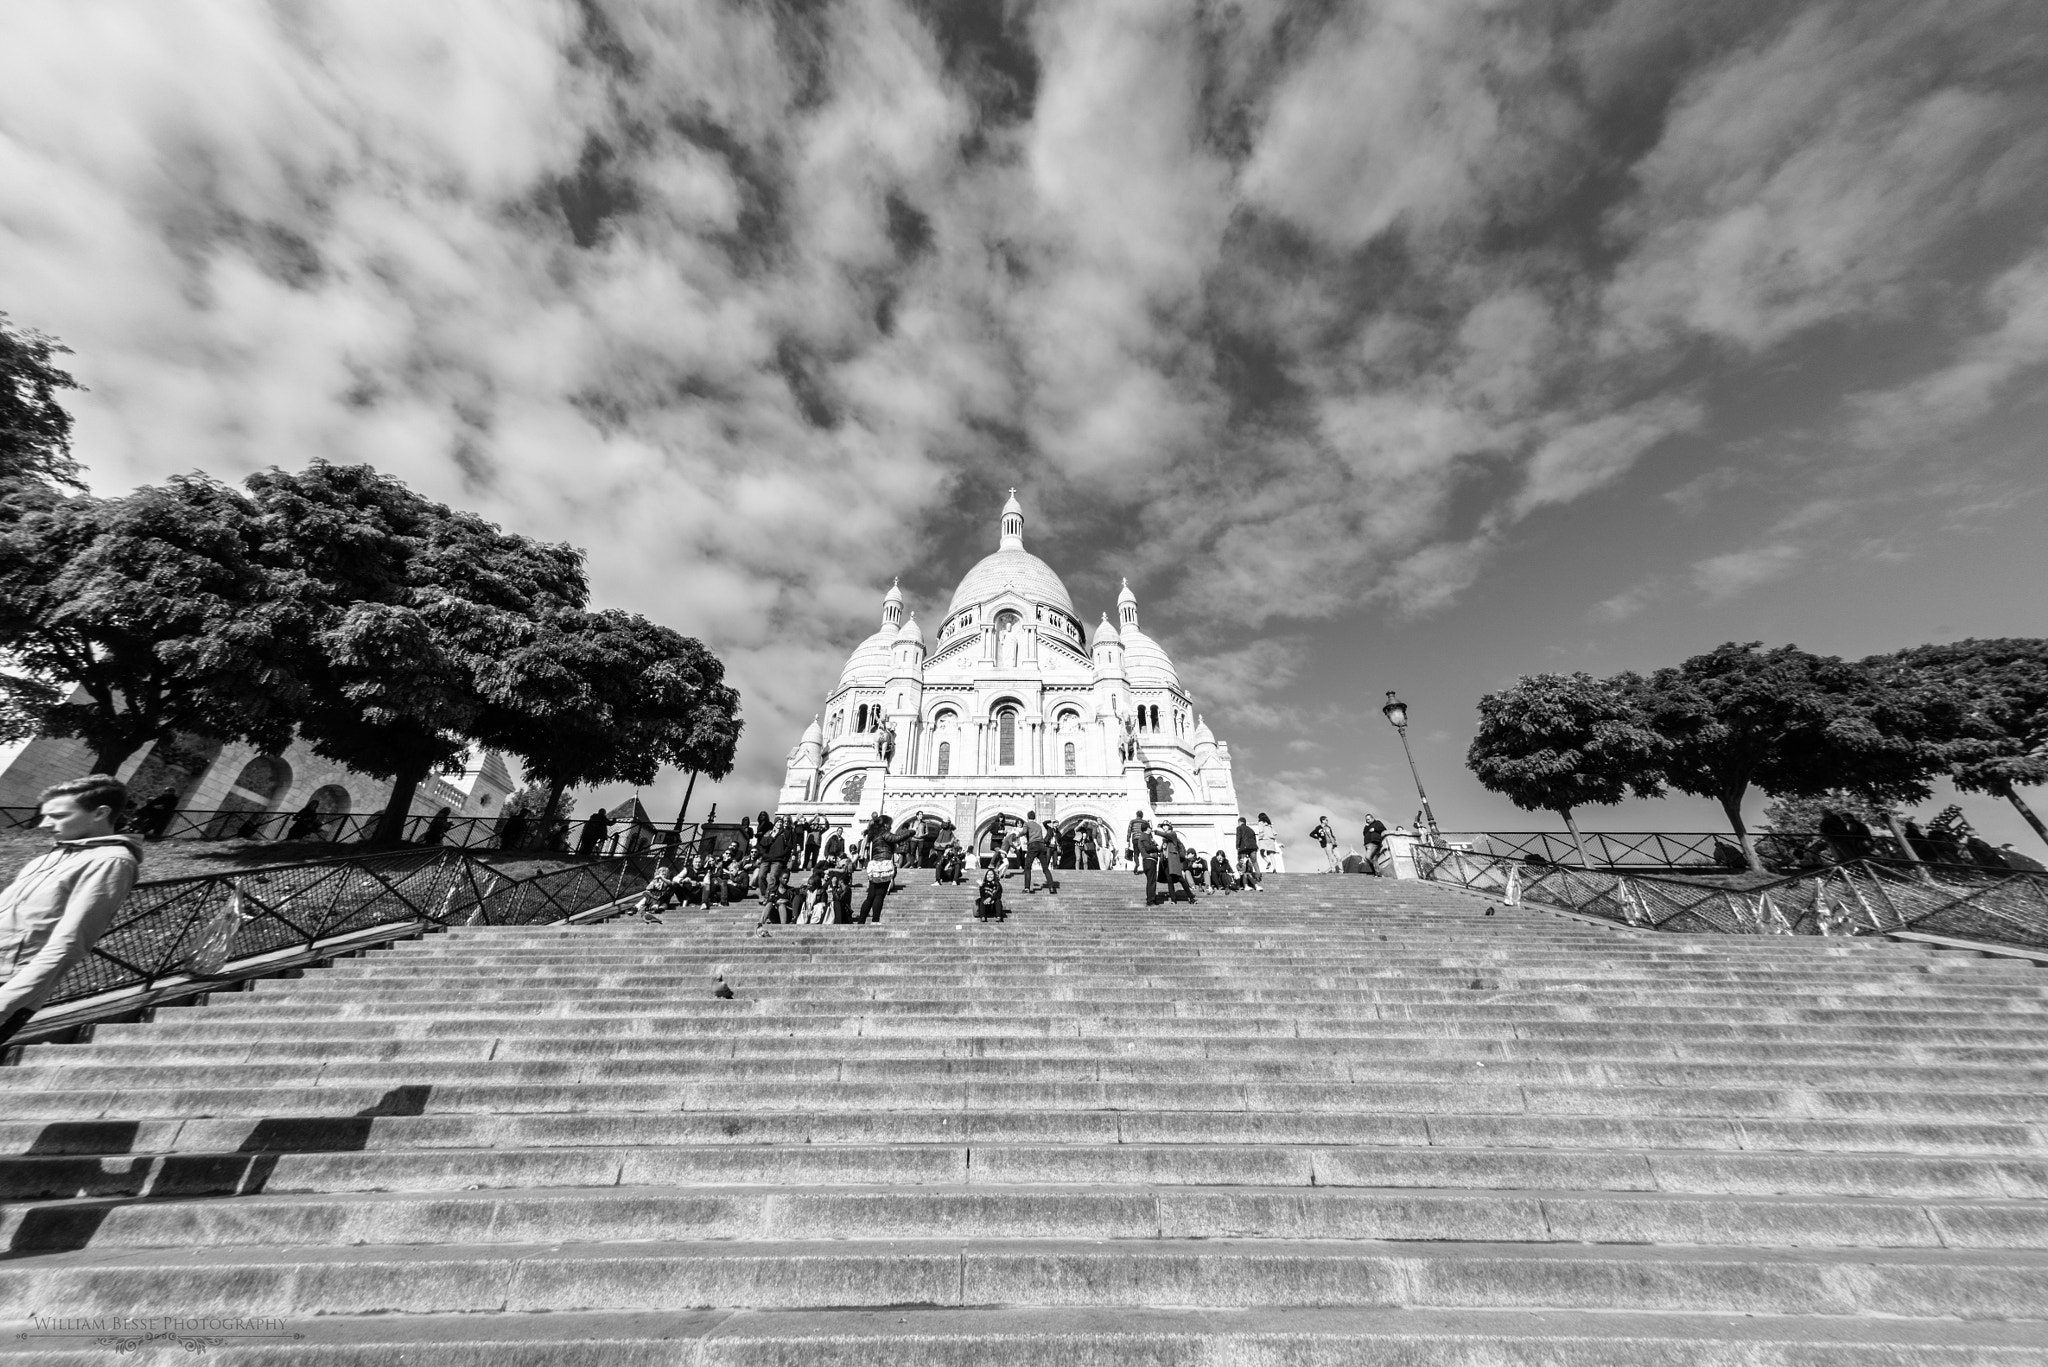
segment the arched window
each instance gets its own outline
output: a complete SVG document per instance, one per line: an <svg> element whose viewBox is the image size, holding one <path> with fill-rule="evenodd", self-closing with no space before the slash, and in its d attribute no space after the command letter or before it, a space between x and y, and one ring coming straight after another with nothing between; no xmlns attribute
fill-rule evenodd
<svg viewBox="0 0 2048 1367"><path fill-rule="evenodd" d="M1016 711L1012 708L1004 708L998 714L998 763L1002 765L1014 765L1016 761Z"/></svg>
<svg viewBox="0 0 2048 1367"><path fill-rule="evenodd" d="M937 776L943 777L948 775L950 770L950 742L941 741L938 747L937 756Z"/></svg>
<svg viewBox="0 0 2048 1367"><path fill-rule="evenodd" d="M855 716L855 731L858 733L866 730L866 724L867 708L865 704L859 704L856 709Z"/></svg>
<svg viewBox="0 0 2048 1367"><path fill-rule="evenodd" d="M1076 748L1074 743L1068 741L1063 748L1063 771L1065 775L1072 776L1076 774Z"/></svg>
<svg viewBox="0 0 2048 1367"><path fill-rule="evenodd" d="M1152 728L1155 732L1159 730L1161 726L1160 717L1160 710L1157 705L1153 705L1151 709L1151 720Z"/></svg>

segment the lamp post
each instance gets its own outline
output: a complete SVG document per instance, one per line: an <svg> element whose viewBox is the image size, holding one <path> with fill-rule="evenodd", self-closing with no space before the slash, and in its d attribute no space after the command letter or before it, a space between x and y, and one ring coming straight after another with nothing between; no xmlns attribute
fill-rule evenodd
<svg viewBox="0 0 2048 1367"><path fill-rule="evenodd" d="M1420 798L1424 820L1432 837L1441 840L1440 832L1413 758L1407 739L1407 707L1392 690L1386 692L1387 702L1380 709L1398 733Z"/></svg>

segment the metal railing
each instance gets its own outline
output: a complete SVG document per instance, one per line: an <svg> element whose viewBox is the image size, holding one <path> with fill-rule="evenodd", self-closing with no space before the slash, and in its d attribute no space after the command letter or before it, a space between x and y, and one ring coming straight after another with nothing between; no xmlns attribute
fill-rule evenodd
<svg viewBox="0 0 2048 1367"><path fill-rule="evenodd" d="M520 878L505 877L487 862L458 851L428 848L322 861L257 867L248 871L138 883L108 931L63 979L42 1010L186 977L232 976L239 965L291 950L311 951L340 940L363 941L368 932L389 929L393 938L427 929L464 925L548 925L635 895L646 887L655 862L647 853L585 862Z"/></svg>
<svg viewBox="0 0 2048 1367"><path fill-rule="evenodd" d="M1907 931L2035 949L2048 949L2048 877L2039 873L1947 864L1906 865L1875 859L1857 860L1738 889L1692 878L1546 864L1435 845L1417 845L1415 859L1420 877L1498 895L1513 905L1528 900L1634 927L1667 931L1746 934L1861 935Z"/></svg>
<svg viewBox="0 0 2048 1367"><path fill-rule="evenodd" d="M180 810L159 815L139 809L129 814L125 829L148 840L283 842L366 844L373 842L383 814L338 812L303 818L296 811L263 811L242 809ZM580 823L558 823L554 830L542 833L533 822L513 826L505 815L450 818L443 822L431 814L413 814L404 819L399 843L461 849L569 852L580 840ZM618 855L664 844L672 828L613 827L598 852L604 855ZM735 826L722 822L709 827L693 822L682 825L678 839L687 846L709 836L715 844L727 843ZM37 807L0 806L0 831L36 829L40 819Z"/></svg>
<svg viewBox="0 0 2048 1367"><path fill-rule="evenodd" d="M1442 832L1442 843L1468 847L1477 852L1531 863L1576 865L1599 869L1684 872L1743 868L1739 839L1731 832L1588 832L1583 835L1585 857L1582 864L1578 845L1567 832ZM1767 868L1786 872L1821 868L1868 860L1906 865L1914 862L1891 835L1880 831L1856 838L1832 837L1816 832L1765 830L1752 834L1760 859ZM1959 844L1932 836L1916 848L1918 861L1978 868Z"/></svg>

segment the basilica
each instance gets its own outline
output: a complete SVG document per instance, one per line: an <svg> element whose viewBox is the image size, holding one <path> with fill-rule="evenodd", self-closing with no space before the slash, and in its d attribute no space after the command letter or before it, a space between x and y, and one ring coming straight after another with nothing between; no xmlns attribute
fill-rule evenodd
<svg viewBox="0 0 2048 1367"><path fill-rule="evenodd" d="M1090 639L1058 574L1024 547L1024 513L1013 492L1001 512L998 547L966 573L929 642L895 586L884 597L879 629L854 649L824 707L789 754L778 810L860 830L879 811L900 831L927 817L952 822L963 841L983 850L999 818L1019 819L1030 811L1064 832L1091 821L1098 836L1121 850L1128 821L1140 810L1172 822L1192 850L1229 849L1238 811L1229 751L1202 722L1165 651L1139 627L1137 598L1125 583L1113 623L1105 613Z"/></svg>

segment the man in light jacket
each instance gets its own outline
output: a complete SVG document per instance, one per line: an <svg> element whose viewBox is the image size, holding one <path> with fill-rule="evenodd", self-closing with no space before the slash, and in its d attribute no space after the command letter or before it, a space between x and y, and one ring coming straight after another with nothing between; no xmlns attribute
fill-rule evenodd
<svg viewBox="0 0 2048 1367"><path fill-rule="evenodd" d="M128 800L124 785L109 775L93 775L46 788L40 795L40 829L52 832L56 847L26 865L0 896L0 1043L18 1032L106 931L136 882L142 845L134 837L115 834L114 827Z"/></svg>

